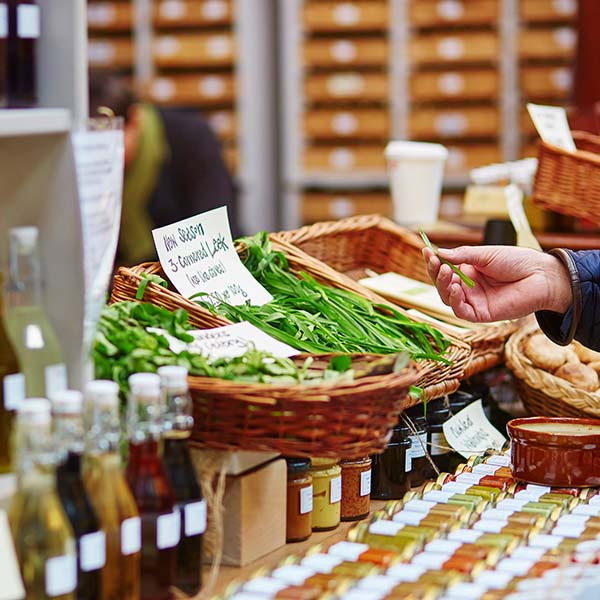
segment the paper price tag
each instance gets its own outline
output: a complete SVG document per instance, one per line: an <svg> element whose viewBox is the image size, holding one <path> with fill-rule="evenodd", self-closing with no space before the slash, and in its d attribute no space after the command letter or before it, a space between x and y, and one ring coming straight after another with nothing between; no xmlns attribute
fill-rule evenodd
<svg viewBox="0 0 600 600"><path fill-rule="evenodd" d="M243 356L251 346L260 351L265 351L279 357L289 357L299 354L299 351L273 338L248 322L243 322L217 328L202 330L191 330L186 333L194 337L193 341L189 343L184 342L170 335L164 330L157 328L148 328L149 332L164 336L167 340L172 351L178 354L184 351L203 355L212 360L220 358Z"/></svg>
<svg viewBox="0 0 600 600"><path fill-rule="evenodd" d="M543 141L568 151L574 152L576 148L568 122L565 109L561 107L537 105L532 103L527 103L527 109L537 131Z"/></svg>
<svg viewBox="0 0 600 600"><path fill-rule="evenodd" d="M258 283L240 260L234 246L229 224L226 207L221 207L152 231L161 266L173 284L182 295L187 298L199 293L209 294L205 299L214 304L225 301L236 306L249 301L252 305L262 305L272 300L271 294Z"/></svg>
<svg viewBox="0 0 600 600"><path fill-rule="evenodd" d="M483 411L481 399L469 405L443 424L443 430L448 444L456 451L466 458L474 454L480 454L489 448L500 450L506 441L503 435L494 428L488 420Z"/></svg>
<svg viewBox="0 0 600 600"><path fill-rule="evenodd" d="M207 524L207 504L205 500L189 503L184 506L185 530L185 536L188 537L198 535L205 532Z"/></svg>

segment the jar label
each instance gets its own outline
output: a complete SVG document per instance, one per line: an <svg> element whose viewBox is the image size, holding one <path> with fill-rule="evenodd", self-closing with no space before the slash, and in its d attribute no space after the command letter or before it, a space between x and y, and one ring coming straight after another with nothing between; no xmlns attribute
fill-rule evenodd
<svg viewBox="0 0 600 600"><path fill-rule="evenodd" d="M443 432L431 432L431 447L430 454L433 456L446 454L450 452L450 448Z"/></svg>
<svg viewBox="0 0 600 600"><path fill-rule="evenodd" d="M75 554L53 557L47 560L45 567L45 582L46 594L50 597L54 597L72 593L75 589L77 584L77 559Z"/></svg>
<svg viewBox="0 0 600 600"><path fill-rule="evenodd" d="M412 470L412 450L413 449L409 448L405 451L405 463L404 467L405 473L410 473Z"/></svg>
<svg viewBox="0 0 600 600"><path fill-rule="evenodd" d="M0 4L0 39L5 39L8 35L8 10L7 5L3 3L4 4Z"/></svg>
<svg viewBox="0 0 600 600"><path fill-rule="evenodd" d="M454 495L454 492L450 491L433 490L422 495L422 499L427 502L434 503L447 503L450 498Z"/></svg>
<svg viewBox="0 0 600 600"><path fill-rule="evenodd" d="M548 550L557 548L565 539L561 536L545 534L539 534L532 538L529 543L530 547L541 548Z"/></svg>
<svg viewBox="0 0 600 600"><path fill-rule="evenodd" d="M473 484L469 483L461 483L454 481L452 481L442 485L442 491L447 492L451 492L457 494L464 494L471 488Z"/></svg>
<svg viewBox="0 0 600 600"><path fill-rule="evenodd" d="M79 539L80 549L80 565L83 572L95 571L104 567L106 560L106 537L104 531L96 531L96 532L84 535Z"/></svg>
<svg viewBox="0 0 600 600"><path fill-rule="evenodd" d="M477 485L485 476L484 474L476 473L470 473L461 473L455 477L455 481L459 483L467 483L473 485Z"/></svg>
<svg viewBox="0 0 600 600"><path fill-rule="evenodd" d="M131 517L123 521L121 525L121 553L126 556L139 552L141 548L141 522L139 517Z"/></svg>
<svg viewBox="0 0 600 600"><path fill-rule="evenodd" d="M473 529L487 533L500 533L505 526L507 525L508 521L506 520L480 520L473 525Z"/></svg>
<svg viewBox="0 0 600 600"><path fill-rule="evenodd" d="M180 540L181 516L178 508L176 508L173 512L161 515L157 519L157 531L156 542L159 550L176 547Z"/></svg>
<svg viewBox="0 0 600 600"><path fill-rule="evenodd" d="M313 485L306 487L299 490L300 500L300 514L304 514L312 512L313 508Z"/></svg>
<svg viewBox="0 0 600 600"><path fill-rule="evenodd" d="M425 567L411 564L397 564L387 570L387 575L393 577L400 582L415 582L425 573L426 569Z"/></svg>
<svg viewBox="0 0 600 600"><path fill-rule="evenodd" d="M366 544L342 541L331 546L328 551L329 554L343 559L349 561L356 561L360 555L369 549L369 546Z"/></svg>
<svg viewBox="0 0 600 600"><path fill-rule="evenodd" d="M285 565L274 570L271 574L272 577L277 580L283 581L290 585L302 585L304 581L315 574L315 571L306 567L295 564L288 565Z"/></svg>
<svg viewBox="0 0 600 600"><path fill-rule="evenodd" d="M40 11L38 6L34 5L21 5L17 7L17 34L19 38L26 39L36 39L40 37Z"/></svg>
<svg viewBox="0 0 600 600"><path fill-rule="evenodd" d="M498 470L498 466L484 463L481 463L476 465L472 468L472 472L485 475L489 475L493 476Z"/></svg>
<svg viewBox="0 0 600 600"><path fill-rule="evenodd" d="M586 524L590 517L589 515L575 514L568 514L560 517L556 523L556 527L565 526L570 526L579 527Z"/></svg>
<svg viewBox="0 0 600 600"><path fill-rule="evenodd" d="M340 502L342 497L342 480L341 475L332 479L330 483L330 503L333 504Z"/></svg>
<svg viewBox="0 0 600 600"><path fill-rule="evenodd" d="M396 535L400 530L404 528L405 524L386 520L378 520L370 524L369 529L369 533L392 536Z"/></svg>
<svg viewBox="0 0 600 600"><path fill-rule="evenodd" d="M504 589L513 578L512 574L505 572L500 572L487 570L481 572L474 580L477 584L482 585L490 589Z"/></svg>
<svg viewBox="0 0 600 600"><path fill-rule="evenodd" d="M588 504L589 505L593 506L598 505L600 505L600 494L596 494L589 499Z"/></svg>
<svg viewBox="0 0 600 600"><path fill-rule="evenodd" d="M371 491L371 475L372 473L370 468L369 470L361 473L360 480L360 497L370 495Z"/></svg>
<svg viewBox="0 0 600 600"><path fill-rule="evenodd" d="M273 597L280 591L289 586L282 581L278 581L270 577L258 577L249 581L243 586L243 590L255 594L265 594L269 597Z"/></svg>
<svg viewBox="0 0 600 600"><path fill-rule="evenodd" d="M510 558L505 558L496 565L496 571L510 573L517 576L523 576L534 566L536 561L532 560L522 560Z"/></svg>
<svg viewBox="0 0 600 600"><path fill-rule="evenodd" d="M54 393L66 390L68 386L66 366L62 363L58 364L50 365L45 368L45 382L46 396L49 396Z"/></svg>
<svg viewBox="0 0 600 600"><path fill-rule="evenodd" d="M504 455L493 455L487 459L485 464L494 465L501 467L510 466L510 456Z"/></svg>
<svg viewBox="0 0 600 600"><path fill-rule="evenodd" d="M427 514L436 506L432 503L424 500L412 499L404 505L403 510L414 512L417 512L423 514Z"/></svg>
<svg viewBox="0 0 600 600"><path fill-rule="evenodd" d="M570 525L568 526L556 526L552 531L552 535L557 535L557 536L569 539L574 539L578 538L582 535L585 530L585 525L576 526Z"/></svg>
<svg viewBox="0 0 600 600"><path fill-rule="evenodd" d="M510 510L488 509L482 513L481 518L483 520L500 521L507 522L509 516L518 510Z"/></svg>
<svg viewBox="0 0 600 600"><path fill-rule="evenodd" d="M539 561L546 552L546 549L539 547L526 547L522 546L512 551L511 558L522 560L528 560Z"/></svg>
<svg viewBox="0 0 600 600"><path fill-rule="evenodd" d="M496 510L505 511L511 513L521 510L529 501L528 499L505 499L496 504Z"/></svg>
<svg viewBox="0 0 600 600"><path fill-rule="evenodd" d="M425 549L427 552L442 553L447 553L452 554L458 550L461 547L462 543L458 541L454 541L446 539L438 539L430 542L426 545Z"/></svg>
<svg viewBox="0 0 600 600"><path fill-rule="evenodd" d="M600 516L600 506L596 505L591 505L582 505L576 506L573 510L571 514L573 515L577 515Z"/></svg>
<svg viewBox="0 0 600 600"><path fill-rule="evenodd" d="M15 373L4 377L3 382L3 388L4 408L7 410L17 410L20 406L26 396L25 379L24 375L21 373Z"/></svg>
<svg viewBox="0 0 600 600"><path fill-rule="evenodd" d="M206 530L207 524L207 504L205 500L194 502L187 504L184 507L185 530L184 534L187 537L203 534Z"/></svg>
<svg viewBox="0 0 600 600"><path fill-rule="evenodd" d="M453 541L458 541L464 543L473 543L479 539L484 533L473 529L459 529L449 533L446 539Z"/></svg>
<svg viewBox="0 0 600 600"><path fill-rule="evenodd" d="M423 566L429 569L435 569L433 570L441 569L444 563L450 558L451 554L443 553L433 553L423 552L413 557L412 564Z"/></svg>
<svg viewBox="0 0 600 600"><path fill-rule="evenodd" d="M427 440L427 432L422 433L417 435L413 435L409 436L411 443L410 453L412 459L420 458L426 456Z"/></svg>
<svg viewBox="0 0 600 600"><path fill-rule="evenodd" d="M301 562L302 566L313 570L319 573L323 573L327 574L332 572L333 568L343 562L343 559L329 554L318 553L316 554L304 557Z"/></svg>
<svg viewBox="0 0 600 600"><path fill-rule="evenodd" d="M422 513L411 512L407 511L402 511L393 515L393 521L397 523L401 523L407 525L418 526L424 517Z"/></svg>

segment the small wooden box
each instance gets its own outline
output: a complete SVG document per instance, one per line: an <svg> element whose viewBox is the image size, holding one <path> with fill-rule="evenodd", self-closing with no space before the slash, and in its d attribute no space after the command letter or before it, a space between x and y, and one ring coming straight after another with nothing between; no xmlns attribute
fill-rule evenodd
<svg viewBox="0 0 600 600"><path fill-rule="evenodd" d="M457 70L438 72L415 72L411 78L411 92L413 100L418 101L475 100L488 100L499 95L500 87L500 75L497 71L489 69L478 69L476 70Z"/></svg>
<svg viewBox="0 0 600 600"><path fill-rule="evenodd" d="M493 137L498 136L500 129L500 115L498 109L493 107L466 107L454 109L440 109L420 108L413 111L410 118L410 134L413 139L447 139Z"/></svg>
<svg viewBox="0 0 600 600"><path fill-rule="evenodd" d="M134 49L132 40L128 37L120 38L115 37L107 38L98 38L94 37L88 41L88 61L90 66L96 68L130 68L133 64Z"/></svg>
<svg viewBox="0 0 600 600"><path fill-rule="evenodd" d="M577 41L577 31L572 27L550 27L552 28L524 30L520 33L519 40L519 55L522 60L570 60L574 58Z"/></svg>
<svg viewBox="0 0 600 600"><path fill-rule="evenodd" d="M235 97L235 80L230 73L212 73L200 75L191 74L156 77L150 84L148 90L148 96L152 101L164 106L173 105L185 105L212 106L232 103Z"/></svg>
<svg viewBox="0 0 600 600"><path fill-rule="evenodd" d="M347 102L358 103L387 102L389 98L389 79L387 74L379 73L363 73L352 71L346 71L326 74L310 74L305 80L305 96L311 103L326 102Z"/></svg>
<svg viewBox="0 0 600 600"><path fill-rule="evenodd" d="M392 217L392 203L389 194L372 192L352 192L348 193L305 193L302 199L302 220L304 224L320 221L336 220L362 214L381 214L388 217Z"/></svg>
<svg viewBox="0 0 600 600"><path fill-rule="evenodd" d="M157 28L186 27L209 27L230 25L233 18L231 1L227 0L163 0L155 3L153 12L154 24Z"/></svg>
<svg viewBox="0 0 600 600"><path fill-rule="evenodd" d="M347 173L359 171L372 172L384 172L386 168L383 145L356 145L342 146L314 146L307 148L304 154L304 166L307 171L322 173Z"/></svg>
<svg viewBox="0 0 600 600"><path fill-rule="evenodd" d="M520 8L520 16L524 21L533 22L574 22L577 14L577 0L520 0L519 4Z"/></svg>
<svg viewBox="0 0 600 600"><path fill-rule="evenodd" d="M87 23L89 31L104 31L108 32L125 31L131 30L133 25L133 5L119 2L90 2L87 7Z"/></svg>
<svg viewBox="0 0 600 600"><path fill-rule="evenodd" d="M449 155L445 165L445 173L449 175L457 175L466 176L471 169L502 161L502 155L500 147L496 144L480 144L469 143L465 144L448 144Z"/></svg>
<svg viewBox="0 0 600 600"><path fill-rule="evenodd" d="M498 35L493 32L457 32L452 34L428 34L415 37L410 43L409 50L409 57L415 64L424 65L453 64L468 64L493 63L499 60L500 46Z"/></svg>
<svg viewBox="0 0 600 600"><path fill-rule="evenodd" d="M164 67L227 67L233 64L235 53L235 43L233 37L230 33L200 34L192 34L187 33L172 35L160 35L155 38L153 45L153 54L156 64L159 68Z"/></svg>
<svg viewBox="0 0 600 600"><path fill-rule="evenodd" d="M367 38L350 39L346 38L332 39L310 39L304 45L304 64L309 67L330 67L349 66L353 68L357 66L386 66L389 58L388 41L383 37Z"/></svg>
<svg viewBox="0 0 600 600"><path fill-rule="evenodd" d="M309 1L304 5L303 16L305 28L309 31L321 32L328 31L367 31L386 30L390 25L388 5L386 0L372 1L333 2Z"/></svg>
<svg viewBox="0 0 600 600"><path fill-rule="evenodd" d="M384 109L356 109L354 110L312 110L305 115L304 122L305 135L311 139L386 139L390 134L390 123L389 114Z"/></svg>
<svg viewBox="0 0 600 600"><path fill-rule="evenodd" d="M479 0L475 2L468 0L464 0L456 2L449 2L442 0L412 0L410 7L410 17L412 25L418 27L436 27L474 25L488 25L496 23L499 17L499 0Z"/></svg>
<svg viewBox="0 0 600 600"><path fill-rule="evenodd" d="M565 66L525 66L521 72L521 83L522 95L531 100L549 99L556 100L566 100L569 96L572 89L574 73L572 68Z"/></svg>

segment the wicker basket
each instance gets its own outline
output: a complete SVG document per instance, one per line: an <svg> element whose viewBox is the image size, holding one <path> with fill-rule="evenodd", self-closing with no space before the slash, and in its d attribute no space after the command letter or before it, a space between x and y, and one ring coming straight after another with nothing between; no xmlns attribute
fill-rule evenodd
<svg viewBox="0 0 600 600"><path fill-rule="evenodd" d="M600 223L600 137L584 132L574 132L573 137L578 149L575 153L539 141L538 146L538 167L535 179L533 194L533 202L537 205L556 212Z"/></svg>
<svg viewBox="0 0 600 600"><path fill-rule="evenodd" d="M276 238L290 243L356 281L365 276L367 270L383 273L390 271L424 282L431 283L421 252L423 245L419 237L410 231L379 215L367 215L354 217L338 221L316 223L297 230L275 233ZM472 354L465 373L467 377L496 365L503 361L505 341L518 325L513 322L500 325L479 326L466 330L463 339L472 346ZM360 286L363 293L366 288Z"/></svg>
<svg viewBox="0 0 600 600"><path fill-rule="evenodd" d="M534 416L582 417L600 417L600 393L592 393L578 389L567 381L537 367L529 360L523 351L524 344L529 337L540 330L536 325L531 325L516 332L509 339L506 345L506 359L507 365L513 372L517 381L517 385L521 399L528 413Z"/></svg>
<svg viewBox="0 0 600 600"><path fill-rule="evenodd" d="M434 360L424 360L419 362L419 377L415 385L424 389L425 398L432 399L451 393L457 389L470 357L471 349L469 344L450 335L446 335L452 341L445 355L450 362L449 366ZM350 290L381 304L391 304L349 278L291 245L273 238L273 249L284 252L293 272L305 272L322 282L341 289ZM208 311L182 296L171 288L167 289L151 282L146 288L144 300L169 309L183 308L189 313L191 325L200 328L215 327L230 324L228 320L214 315ZM132 268L120 268L115 277L111 301L124 300L134 300L141 278L141 273L156 274L167 279L159 263L146 263Z"/></svg>

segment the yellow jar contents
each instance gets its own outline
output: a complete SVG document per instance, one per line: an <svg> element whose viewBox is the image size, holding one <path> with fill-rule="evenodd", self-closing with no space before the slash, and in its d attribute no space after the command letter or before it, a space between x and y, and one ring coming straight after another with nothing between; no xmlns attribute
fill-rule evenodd
<svg viewBox="0 0 600 600"><path fill-rule="evenodd" d="M336 459L313 458L310 471L313 479L313 500L312 527L313 531L325 531L334 529L340 524L341 510L341 500L342 490L341 469Z"/></svg>

